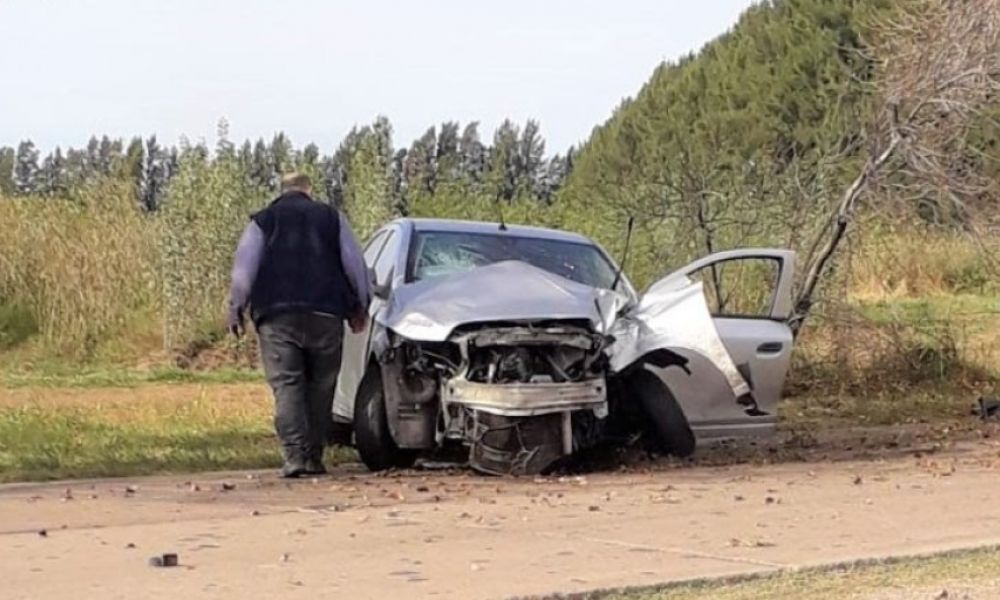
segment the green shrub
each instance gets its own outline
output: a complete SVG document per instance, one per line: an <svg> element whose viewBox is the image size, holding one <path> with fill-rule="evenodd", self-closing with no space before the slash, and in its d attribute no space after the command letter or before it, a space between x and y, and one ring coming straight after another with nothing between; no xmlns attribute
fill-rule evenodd
<svg viewBox="0 0 1000 600"><path fill-rule="evenodd" d="M14 304L1 304L0 309L0 350L10 349L24 342L38 332L38 325L31 311L20 305Z"/></svg>

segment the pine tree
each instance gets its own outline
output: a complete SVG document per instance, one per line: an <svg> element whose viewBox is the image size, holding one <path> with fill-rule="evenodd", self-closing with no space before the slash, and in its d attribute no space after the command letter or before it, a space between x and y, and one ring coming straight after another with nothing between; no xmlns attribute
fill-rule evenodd
<svg viewBox="0 0 1000 600"><path fill-rule="evenodd" d="M344 138L332 156L324 160L322 170L326 187L326 196L332 205L341 209L344 205L346 192L350 176L349 172L351 159L361 138L361 132L357 127L353 127Z"/></svg>
<svg viewBox="0 0 1000 600"><path fill-rule="evenodd" d="M385 156L380 135L371 128L362 129L361 136L350 159L349 168L350 177L344 197L344 207L358 236L364 239L371 235L376 229L397 214L391 194L391 166Z"/></svg>
<svg viewBox="0 0 1000 600"><path fill-rule="evenodd" d="M144 144L141 137L133 137L126 149L123 160L122 173L122 177L131 183L135 191L137 200L141 206L144 204L143 199L143 191L145 184L145 168L146 160Z"/></svg>
<svg viewBox="0 0 1000 600"><path fill-rule="evenodd" d="M259 138L253 147L252 164L250 172L250 178L253 185L260 189L273 193L276 191L275 181L277 176L274 172L270 156L269 150L263 138Z"/></svg>
<svg viewBox="0 0 1000 600"><path fill-rule="evenodd" d="M88 162L88 158L85 150L72 148L68 148L65 154L65 163L64 172L68 188L72 189L83 184L87 179L89 171Z"/></svg>
<svg viewBox="0 0 1000 600"><path fill-rule="evenodd" d="M436 157L436 177L438 181L458 181L461 177L461 157L459 153L459 124L455 122L444 122L441 127L437 142Z"/></svg>
<svg viewBox="0 0 1000 600"><path fill-rule="evenodd" d="M16 160L16 154L14 149L10 147L0 147L0 195L5 196L13 195L16 190L14 179L14 171Z"/></svg>
<svg viewBox="0 0 1000 600"><path fill-rule="evenodd" d="M112 176L117 170L120 163L123 158L123 142L119 139L111 140L106 134L102 138L99 144L97 154L97 172L102 175L107 176Z"/></svg>
<svg viewBox="0 0 1000 600"><path fill-rule="evenodd" d="M20 143L17 149L15 162L14 177L14 182L17 193L24 195L32 194L37 192L39 167L39 153L34 144L29 140L25 140Z"/></svg>
<svg viewBox="0 0 1000 600"><path fill-rule="evenodd" d="M540 124L535 120L528 120L522 131L518 146L517 163L517 186L521 191L520 195L540 195L543 185L543 166L545 147L544 141L540 133Z"/></svg>
<svg viewBox="0 0 1000 600"><path fill-rule="evenodd" d="M407 154L403 169L403 176L405 180L408 194L424 194L433 195L437 180L437 135L435 127L431 127L421 137L414 141Z"/></svg>
<svg viewBox="0 0 1000 600"><path fill-rule="evenodd" d="M229 137L229 123L225 118L221 118L217 123L216 136L216 159L224 161L232 161L236 159L235 148Z"/></svg>
<svg viewBox="0 0 1000 600"><path fill-rule="evenodd" d="M390 177L390 191L398 213L402 215L409 215L409 207L407 203L405 181L403 177L403 171L408 150L405 148L400 148L393 156Z"/></svg>
<svg viewBox="0 0 1000 600"><path fill-rule="evenodd" d="M561 187L567 175L569 166L568 158L557 155L548 160L540 171L534 191L535 196L539 199L547 203L552 202L556 194Z"/></svg>
<svg viewBox="0 0 1000 600"><path fill-rule="evenodd" d="M270 160L271 170L270 188L276 190L279 188L281 176L294 170L296 161L295 159L293 146L290 140L283 132L278 132L272 139L271 143L268 150Z"/></svg>
<svg viewBox="0 0 1000 600"><path fill-rule="evenodd" d="M519 157L519 132L517 126L506 118L495 133L493 145L490 152L490 165L488 179L492 194L495 198L509 201L513 199L517 191L520 172Z"/></svg>
<svg viewBox="0 0 1000 600"><path fill-rule="evenodd" d="M299 169L304 171L303 167L308 168L312 168L317 166L320 158L320 152L318 147L315 143L311 143L304 147L299 162L300 164Z"/></svg>
<svg viewBox="0 0 1000 600"><path fill-rule="evenodd" d="M59 147L57 147L53 152L46 156L42 163L39 173L38 193L42 195L60 197L65 196L69 190L67 183L66 162Z"/></svg>
<svg viewBox="0 0 1000 600"><path fill-rule="evenodd" d="M92 136L89 140L84 154L85 158L80 173L81 181L85 181L89 180L94 176L100 173L101 169L101 165L100 148L101 142L96 136Z"/></svg>
<svg viewBox="0 0 1000 600"><path fill-rule="evenodd" d="M483 181L487 168L487 150L481 141L478 129L479 123L474 121L468 124L463 131L459 144L459 153L461 157L461 169L464 177L475 184Z"/></svg>
<svg viewBox="0 0 1000 600"><path fill-rule="evenodd" d="M147 139L145 145L145 163L143 179L144 184L140 195L143 208L148 212L152 212L158 209L165 194L168 182L173 172L170 152L159 145L155 135Z"/></svg>

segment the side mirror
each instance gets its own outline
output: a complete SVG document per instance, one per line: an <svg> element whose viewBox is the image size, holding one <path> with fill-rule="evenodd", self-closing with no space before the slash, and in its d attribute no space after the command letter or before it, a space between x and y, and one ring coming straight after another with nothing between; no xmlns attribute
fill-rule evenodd
<svg viewBox="0 0 1000 600"><path fill-rule="evenodd" d="M371 290L374 297L387 301L391 291L391 284L393 277L393 271L390 271L386 278L386 280L382 282L377 281L377 277L373 268L369 268L369 278L371 285Z"/></svg>

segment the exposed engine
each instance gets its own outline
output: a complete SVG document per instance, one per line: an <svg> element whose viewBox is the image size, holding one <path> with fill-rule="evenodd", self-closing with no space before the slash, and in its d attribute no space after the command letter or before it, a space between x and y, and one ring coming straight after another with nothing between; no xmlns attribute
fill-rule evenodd
<svg viewBox="0 0 1000 600"><path fill-rule="evenodd" d="M405 342L388 354L382 368L394 385L387 386L387 407L400 415L394 436L403 447L424 448L439 445L449 439L468 445L470 463L479 470L496 473L535 473L573 451L572 412L586 410L607 414L606 381L607 359L603 351L611 340L586 326L572 321L535 324L481 324L456 330L447 343L421 344Z"/></svg>
<svg viewBox="0 0 1000 600"><path fill-rule="evenodd" d="M579 380L600 375L604 366L602 350L606 344L605 338L582 327L573 325L491 327L457 335L453 338L462 352L467 365L464 376L470 381L482 383L530 383L553 382L559 383Z"/></svg>

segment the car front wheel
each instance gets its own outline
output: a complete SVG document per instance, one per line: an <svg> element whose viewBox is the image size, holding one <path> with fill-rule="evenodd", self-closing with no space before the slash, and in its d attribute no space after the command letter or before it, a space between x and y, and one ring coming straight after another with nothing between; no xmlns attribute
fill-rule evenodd
<svg viewBox="0 0 1000 600"><path fill-rule="evenodd" d="M629 383L634 397L639 400L647 421L647 429L657 450L683 458L693 454L696 444L696 439L682 410L671 392L661 379L651 372L644 369L633 374Z"/></svg>
<svg viewBox="0 0 1000 600"><path fill-rule="evenodd" d="M416 460L416 451L399 448L392 438L388 425L382 380L379 368L369 368L360 385L355 405L354 419L355 439L358 452L363 463L372 471L381 471L393 468L409 468Z"/></svg>

